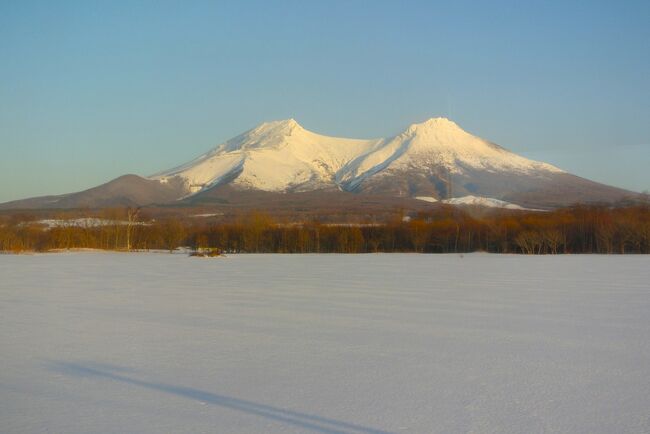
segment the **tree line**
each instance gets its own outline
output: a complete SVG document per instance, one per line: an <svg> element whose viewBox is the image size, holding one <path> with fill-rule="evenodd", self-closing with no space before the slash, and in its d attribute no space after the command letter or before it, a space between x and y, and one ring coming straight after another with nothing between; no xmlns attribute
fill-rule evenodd
<svg viewBox="0 0 650 434"><path fill-rule="evenodd" d="M315 221L296 223L279 222L262 212L253 212L232 221L205 223L200 220L179 216L135 221L138 213L131 209L109 211L112 219L102 224L64 223L49 228L37 223L14 218L0 221L0 251L13 252L84 248L114 250L140 250L163 249L172 251L182 245L196 249L211 248L232 253L357 253L384 252L455 253L482 251L500 253L547 254L574 253L650 253L650 206L639 205L619 208L578 206L547 212L518 212L504 211L478 216L454 207L445 207L405 219L398 213L393 220L378 224L326 224Z"/></svg>

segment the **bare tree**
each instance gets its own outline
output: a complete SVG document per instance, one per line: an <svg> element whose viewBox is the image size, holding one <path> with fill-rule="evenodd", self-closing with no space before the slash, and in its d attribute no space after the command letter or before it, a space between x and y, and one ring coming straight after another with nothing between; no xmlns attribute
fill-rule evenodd
<svg viewBox="0 0 650 434"><path fill-rule="evenodd" d="M127 251L131 251L131 238L133 225L135 224L137 218L140 211L140 207L134 208L129 207L127 210L127 214L126 237L126 247Z"/></svg>
<svg viewBox="0 0 650 434"><path fill-rule="evenodd" d="M542 232L542 236L545 244L550 250L552 254L558 254L558 249L563 243L563 234L559 230L555 229L547 229Z"/></svg>
<svg viewBox="0 0 650 434"><path fill-rule="evenodd" d="M183 240L185 236L185 229L181 222L178 219L174 218L166 221L162 228L162 234L166 248L171 252L178 247Z"/></svg>
<svg viewBox="0 0 650 434"><path fill-rule="evenodd" d="M534 231L524 231L515 236L515 243L519 246L523 253L530 254L540 254L543 245L543 241L538 232Z"/></svg>

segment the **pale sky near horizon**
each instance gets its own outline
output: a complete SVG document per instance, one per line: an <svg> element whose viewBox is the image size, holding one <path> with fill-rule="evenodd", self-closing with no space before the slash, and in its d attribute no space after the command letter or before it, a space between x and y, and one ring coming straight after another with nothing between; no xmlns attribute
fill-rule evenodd
<svg viewBox="0 0 650 434"><path fill-rule="evenodd" d="M551 163L575 174L636 191L650 190L650 4L645 1L462 1L446 2L424 1L210 1L0 1L0 202L31 196L65 193L89 188L129 172L144 176L186 162L216 145L264 121L293 117L307 129L323 134L359 138L383 137L396 134L412 123L438 116L450 117L464 129L525 156Z"/></svg>

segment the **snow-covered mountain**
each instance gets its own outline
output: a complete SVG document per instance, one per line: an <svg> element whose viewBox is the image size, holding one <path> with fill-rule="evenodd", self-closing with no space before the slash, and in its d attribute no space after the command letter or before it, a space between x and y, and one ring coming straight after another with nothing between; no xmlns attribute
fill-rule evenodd
<svg viewBox="0 0 650 434"><path fill-rule="evenodd" d="M414 196L419 193L427 193L436 197L447 198L453 194L453 184L463 184L461 192L479 190L468 185L478 172L485 175L498 174L528 178L548 178L563 171L551 165L527 159L510 152L499 146L467 133L447 118L434 118L422 123L409 126L404 132L390 138L365 140L331 137L309 132L292 119L265 123L216 147L205 154L181 166L156 174L150 178L164 183L181 179L190 195L227 183L239 188L278 192L303 191L334 188L347 191L363 191L384 192L400 196Z"/></svg>
<svg viewBox="0 0 650 434"><path fill-rule="evenodd" d="M445 118L433 118L421 123L411 125L399 134L389 138L353 139L326 136L308 131L292 119L265 123L221 144L190 162L145 178L134 175L123 176L100 186L76 193L20 200L0 205L1 209L95 207L173 203L186 204L231 204L254 203L258 206L278 205L281 199L304 207L317 208L334 197L347 201L344 195L357 194L379 198L383 206L398 206L396 200L413 199L412 203L424 206L420 198L451 203L469 200L476 204L481 201L466 199L473 197L502 201L529 208L545 208L572 204L578 202L615 202L635 193L593 182L570 174L552 165L525 158L463 130L454 122ZM496 202L490 202L492 206L504 204Z"/></svg>
<svg viewBox="0 0 650 434"><path fill-rule="evenodd" d="M341 170L351 161L381 144L383 140L359 140L324 136L305 130L293 119L264 123L257 127L218 146L207 153L181 166L162 172L151 177L162 182L175 178L183 179L190 194L202 191L223 183L229 183L242 188L270 191L303 191L319 189L335 186Z"/></svg>
<svg viewBox="0 0 650 434"><path fill-rule="evenodd" d="M349 189L360 186L371 177L377 179L398 175L427 174L446 181L455 176L462 176L473 171L498 172L506 172L527 175L542 175L563 172L556 167L524 158L466 132L453 122L445 118L434 118L420 124L413 124L402 133L394 137L382 141L381 146L355 159L346 172L340 178Z"/></svg>

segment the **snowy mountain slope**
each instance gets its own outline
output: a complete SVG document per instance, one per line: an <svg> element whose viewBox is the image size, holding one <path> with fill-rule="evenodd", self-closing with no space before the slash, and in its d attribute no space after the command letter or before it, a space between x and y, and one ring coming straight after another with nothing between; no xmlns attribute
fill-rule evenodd
<svg viewBox="0 0 650 434"><path fill-rule="evenodd" d="M527 175L561 173L561 170L551 165L530 160L508 151L503 148L467 133L447 118L434 118L419 124L410 125L403 133L385 141L381 147L356 160L350 170L339 179L353 189L369 177L378 174L378 178L400 172L422 171L449 175L462 175L470 171L507 172Z"/></svg>
<svg viewBox="0 0 650 434"><path fill-rule="evenodd" d="M461 205L478 206L494 208L514 209L518 210L522 210L527 209L515 204L504 201L492 198L482 197L469 195L461 197L448 199L442 201L443 203L455 205Z"/></svg>
<svg viewBox="0 0 650 434"><path fill-rule="evenodd" d="M194 193L217 185L226 180L239 187L271 191L300 191L331 187L335 186L334 180L338 171L348 162L378 145L382 140L359 140L324 136L305 130L293 119L283 121L267 122L237 137L219 145L211 151L184 165L155 175L150 178L166 182L171 178L178 177L184 180L190 192Z"/></svg>
<svg viewBox="0 0 650 434"><path fill-rule="evenodd" d="M505 201L487 197L470 195L466 196L440 200L429 196L416 196L415 199L432 203L442 203L451 205L468 206L476 206L490 208L499 208L517 210L530 210L530 209Z"/></svg>
<svg viewBox="0 0 650 434"><path fill-rule="evenodd" d="M225 183L241 188L280 192L336 188L348 191L362 190L387 180L395 186L400 186L400 179L395 182L389 178L423 178L420 188L414 185L418 182L408 181L409 187L392 193L412 196L420 190L438 197L449 197L448 189L440 188L440 184L449 183L451 177L462 178L481 172L494 174L507 173L527 177L546 177L563 172L556 167L524 158L466 132L446 118L435 118L422 123L409 126L404 132L392 138L364 140L330 137L307 131L293 119L265 123L216 147L207 153L181 166L157 174L151 177L164 183L174 178L183 180L189 194L197 193Z"/></svg>

